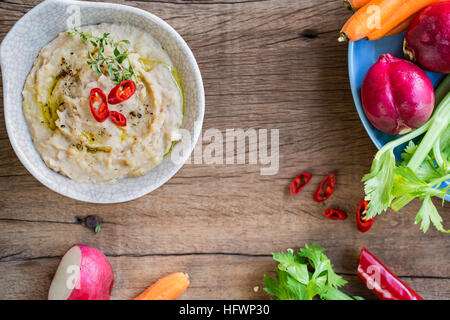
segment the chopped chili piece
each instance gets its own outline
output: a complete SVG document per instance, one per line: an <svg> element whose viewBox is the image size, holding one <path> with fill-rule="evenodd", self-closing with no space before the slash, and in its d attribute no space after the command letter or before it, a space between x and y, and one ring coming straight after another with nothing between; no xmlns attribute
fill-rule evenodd
<svg viewBox="0 0 450 320"><path fill-rule="evenodd" d="M345 220L347 217L347 213L341 210L335 209L327 209L324 211L324 215L328 218L332 220Z"/></svg>
<svg viewBox="0 0 450 320"><path fill-rule="evenodd" d="M368 219L367 218L367 212L369 201L363 200L362 200L358 207L357 212L357 228L362 232L367 232L372 226L374 222L374 218Z"/></svg>
<svg viewBox="0 0 450 320"><path fill-rule="evenodd" d="M303 172L294 179L291 184L290 189L291 194L294 195L298 194L310 181L312 177L312 174L308 172Z"/></svg>
<svg viewBox="0 0 450 320"><path fill-rule="evenodd" d="M314 200L318 202L322 202L328 199L332 194L335 188L335 175L333 174L329 174L320 184L314 196Z"/></svg>
<svg viewBox="0 0 450 320"><path fill-rule="evenodd" d="M420 296L398 278L384 265L372 254L363 246L361 253L357 273L358 277L365 283L367 287L375 293L381 300L422 300L424 299Z"/></svg>
<svg viewBox="0 0 450 320"><path fill-rule="evenodd" d="M124 127L127 125L127 120L125 116L121 113L114 111L110 111L110 117L112 122L119 126Z"/></svg>
<svg viewBox="0 0 450 320"><path fill-rule="evenodd" d="M112 105L115 105L125 101L132 97L135 94L136 90L136 85L134 81L130 80L126 80L124 81L123 81L118 85L112 89L108 96L108 103Z"/></svg>
<svg viewBox="0 0 450 320"><path fill-rule="evenodd" d="M93 115L97 122L104 122L108 117L109 113L108 106L105 93L99 88L95 88L91 90L90 95L90 108Z"/></svg>

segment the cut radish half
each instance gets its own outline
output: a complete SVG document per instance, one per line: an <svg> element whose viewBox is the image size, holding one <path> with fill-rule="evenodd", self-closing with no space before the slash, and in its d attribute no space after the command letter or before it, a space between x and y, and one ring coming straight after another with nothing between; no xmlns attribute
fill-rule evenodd
<svg viewBox="0 0 450 320"><path fill-rule="evenodd" d="M48 298L50 300L109 300L111 292L113 287L114 279L112 268L107 258L98 250L92 247L84 245L74 245L65 253L59 265L50 287Z"/></svg>

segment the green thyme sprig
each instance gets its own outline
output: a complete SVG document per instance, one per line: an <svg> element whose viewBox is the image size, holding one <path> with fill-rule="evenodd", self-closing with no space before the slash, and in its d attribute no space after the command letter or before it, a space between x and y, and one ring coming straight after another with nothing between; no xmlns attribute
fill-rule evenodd
<svg viewBox="0 0 450 320"><path fill-rule="evenodd" d="M102 70L108 69L108 75L116 85L125 80L128 80L134 77L137 80L135 72L130 60L129 55L128 46L130 45L130 41L126 40L122 40L117 42L110 38L109 37L109 33L104 33L102 37L96 37L89 33L85 33L75 29L67 33L73 37L80 36L84 43L87 45L91 44L94 48L93 50L88 52L89 59L87 63L92 69L100 75L103 74ZM113 48L113 56L105 56L105 46L109 46ZM128 67L123 63L128 60Z"/></svg>

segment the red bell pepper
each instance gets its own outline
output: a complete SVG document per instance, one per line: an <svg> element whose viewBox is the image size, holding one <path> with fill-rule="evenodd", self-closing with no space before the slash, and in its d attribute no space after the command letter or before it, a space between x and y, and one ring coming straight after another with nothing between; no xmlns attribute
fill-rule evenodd
<svg viewBox="0 0 450 320"><path fill-rule="evenodd" d="M109 113L108 106L105 93L99 88L95 88L90 91L90 107L92 114L97 121L100 122L104 122L108 117Z"/></svg>
<svg viewBox="0 0 450 320"><path fill-rule="evenodd" d="M367 221L367 212L369 201L365 200L362 200L358 207L357 212L357 218L356 216L357 222L357 226L359 230L359 231L363 232L363 233L368 231L372 226L374 222L374 218L368 219Z"/></svg>
<svg viewBox="0 0 450 320"><path fill-rule="evenodd" d="M136 90L136 85L134 81L130 80L126 80L124 81L123 81L118 85L112 89L108 96L108 103L112 105L115 105L125 101L132 97L135 94Z"/></svg>
<svg viewBox="0 0 450 320"><path fill-rule="evenodd" d="M360 255L360 259L357 272L358 277L366 284L368 288L374 292L381 300L422 300L424 299L416 293L399 279L384 265L372 254L364 247L363 248Z"/></svg>
<svg viewBox="0 0 450 320"><path fill-rule="evenodd" d="M294 195L298 194L304 187L308 184L312 177L312 174L309 172L303 172L294 179L291 184L290 189L291 194Z"/></svg>
<svg viewBox="0 0 450 320"><path fill-rule="evenodd" d="M335 175L333 174L329 174L321 183L318 188L314 196L314 200L318 202L322 202L326 200L331 196L334 191L335 187ZM327 187L324 189L325 185Z"/></svg>

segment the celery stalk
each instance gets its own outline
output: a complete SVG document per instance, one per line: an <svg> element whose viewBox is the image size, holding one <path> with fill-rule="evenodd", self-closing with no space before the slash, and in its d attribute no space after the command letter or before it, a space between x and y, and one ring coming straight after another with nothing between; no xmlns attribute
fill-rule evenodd
<svg viewBox="0 0 450 320"><path fill-rule="evenodd" d="M438 231L447 232L442 225L442 220L430 199L434 196L444 197L448 192L450 188L440 188L440 184L450 177L448 171L449 166L448 151L441 150L441 146L448 146L450 137L449 133L450 127L450 76L447 76L436 91L436 99L438 105L431 119L422 126L414 131L388 143L379 150L374 159L370 173L365 175L362 180L365 184L366 200L370 201L367 214L368 218L372 218L389 208L397 211L416 198L420 198L424 202L416 217L416 223L421 223L421 229L426 232L431 222ZM418 146L411 142L405 155L405 161L395 164L393 152L395 148L423 134L425 134ZM436 161L437 167L432 164Z"/></svg>
<svg viewBox="0 0 450 320"><path fill-rule="evenodd" d="M450 123L450 91L438 106L438 109L432 117L430 127L427 133L421 142L413 157L407 165L414 171L418 168L425 158L429 153L440 136Z"/></svg>
<svg viewBox="0 0 450 320"><path fill-rule="evenodd" d="M447 75L441 82L438 87L435 91L435 101L437 107L442 101L450 90L450 75Z"/></svg>

